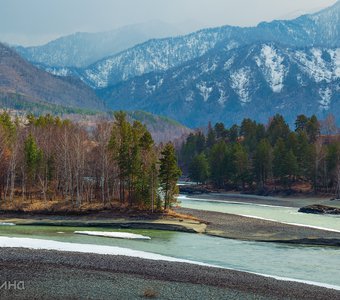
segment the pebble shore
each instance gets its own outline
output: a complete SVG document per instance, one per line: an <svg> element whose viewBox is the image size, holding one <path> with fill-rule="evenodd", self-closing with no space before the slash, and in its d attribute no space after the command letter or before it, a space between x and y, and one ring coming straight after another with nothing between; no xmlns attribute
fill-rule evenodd
<svg viewBox="0 0 340 300"><path fill-rule="evenodd" d="M0 282L24 281L25 290L0 289L0 299L141 299L145 298L162 299L316 299L340 299L340 291L300 283L283 281L243 272L195 265L190 264L148 260L123 256L114 256L41 250L35 250L16 248L2 248L0 252Z"/></svg>

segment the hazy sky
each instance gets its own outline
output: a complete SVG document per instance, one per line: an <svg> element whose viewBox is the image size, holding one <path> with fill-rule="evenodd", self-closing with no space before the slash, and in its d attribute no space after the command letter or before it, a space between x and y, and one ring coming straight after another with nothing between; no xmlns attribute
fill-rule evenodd
<svg viewBox="0 0 340 300"><path fill-rule="evenodd" d="M110 30L125 25L157 20L184 26L197 24L208 27L223 25L231 25L248 26L255 25L262 21L269 21L275 19L289 19L305 13L314 12L322 8L333 4L337 0L0 0L0 41L28 45L43 43L60 36L80 31L94 32Z"/></svg>

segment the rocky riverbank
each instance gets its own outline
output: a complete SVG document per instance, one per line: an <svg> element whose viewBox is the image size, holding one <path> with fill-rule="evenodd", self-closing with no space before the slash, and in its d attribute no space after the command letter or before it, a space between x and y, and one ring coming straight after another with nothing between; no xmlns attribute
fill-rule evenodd
<svg viewBox="0 0 340 300"><path fill-rule="evenodd" d="M340 215L340 208L333 207L322 205L311 205L309 206L303 207L299 209L299 212L313 214L325 214L336 215Z"/></svg>
<svg viewBox="0 0 340 300"><path fill-rule="evenodd" d="M145 298L164 299L306 299L340 299L340 291L294 282L282 281L262 276L219 268L206 267L191 264L161 261L154 261L130 257L40 250L1 248L0 253L0 282L23 282L24 289L0 289L0 299L141 299Z"/></svg>

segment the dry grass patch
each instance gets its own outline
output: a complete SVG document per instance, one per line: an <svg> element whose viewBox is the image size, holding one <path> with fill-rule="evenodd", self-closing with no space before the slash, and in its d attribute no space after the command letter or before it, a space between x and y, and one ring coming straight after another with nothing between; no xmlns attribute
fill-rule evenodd
<svg viewBox="0 0 340 300"><path fill-rule="evenodd" d="M12 211L37 212L78 212L95 211L99 211L113 208L111 204L105 204L101 202L82 203L79 207L69 200L59 199L55 199L46 201L38 199L31 200L19 198L15 198L12 202L7 201L1 203L1 210L8 211Z"/></svg>
<svg viewBox="0 0 340 300"><path fill-rule="evenodd" d="M169 210L166 215L177 219L189 220L198 222L202 223L206 223L205 222L191 215L184 214L178 213L172 210Z"/></svg>
<svg viewBox="0 0 340 300"><path fill-rule="evenodd" d="M159 295L158 294L153 288L148 288L144 290L143 295L144 298L155 298Z"/></svg>

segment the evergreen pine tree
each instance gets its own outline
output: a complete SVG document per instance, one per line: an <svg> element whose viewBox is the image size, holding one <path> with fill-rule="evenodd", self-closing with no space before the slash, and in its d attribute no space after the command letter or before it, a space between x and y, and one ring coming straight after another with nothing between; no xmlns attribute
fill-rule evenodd
<svg viewBox="0 0 340 300"><path fill-rule="evenodd" d="M164 194L164 209L166 210L170 208L174 200L174 196L177 191L177 181L181 175L181 171L178 167L177 160L174 147L171 143L167 143L162 152L161 151L162 158L161 156L160 160L159 180Z"/></svg>
<svg viewBox="0 0 340 300"><path fill-rule="evenodd" d="M254 157L254 172L258 182L259 183L261 188L263 188L266 182L272 171L272 149L270 144L268 140L263 138L257 146Z"/></svg>
<svg viewBox="0 0 340 300"><path fill-rule="evenodd" d="M189 175L192 180L198 183L205 183L209 176L209 166L208 161L204 153L198 154L200 155L195 156L190 165L189 170Z"/></svg>

